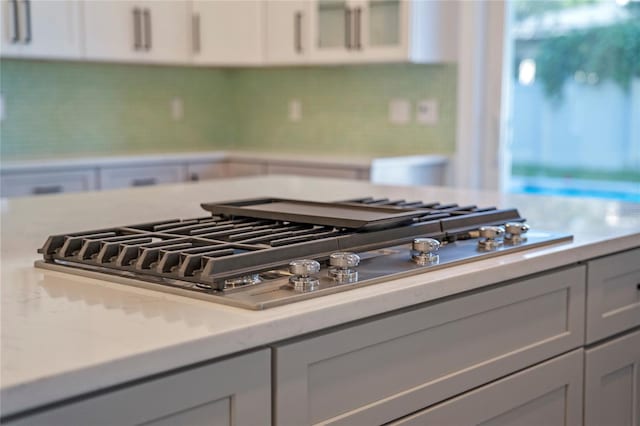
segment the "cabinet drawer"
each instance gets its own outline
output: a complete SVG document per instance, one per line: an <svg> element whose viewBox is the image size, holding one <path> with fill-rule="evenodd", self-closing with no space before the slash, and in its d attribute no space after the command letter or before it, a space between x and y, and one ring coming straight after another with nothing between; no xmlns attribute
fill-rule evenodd
<svg viewBox="0 0 640 426"><path fill-rule="evenodd" d="M71 171L50 172L34 173L14 173L2 174L1 179L1 197L7 197L50 194L58 193L86 191L96 189L96 174L94 170L75 170Z"/></svg>
<svg viewBox="0 0 640 426"><path fill-rule="evenodd" d="M431 425L498 425L502 426L519 425L569 426L582 424L582 379L583 349L572 352L477 389L397 421L389 424L395 426Z"/></svg>
<svg viewBox="0 0 640 426"><path fill-rule="evenodd" d="M281 164L268 164L268 174L280 174L306 176L329 177L351 179L359 179L361 172L357 169L350 169L330 168L311 166L279 165Z"/></svg>
<svg viewBox="0 0 640 426"><path fill-rule="evenodd" d="M275 417L277 425L332 424L380 424L393 420L561 353L581 346L584 338L584 312L585 266L579 266L538 276L456 298L317 336L279 345L274 350L276 388L275 393Z"/></svg>
<svg viewBox="0 0 640 426"><path fill-rule="evenodd" d="M585 358L585 426L591 426L607 425L612 426L636 425L640 424L640 329L587 350Z"/></svg>
<svg viewBox="0 0 640 426"><path fill-rule="evenodd" d="M185 180L185 167L180 165L166 165L164 166L150 166L128 167L101 168L100 172L100 185L102 189L109 189L140 186L144 186L160 184L181 182Z"/></svg>
<svg viewBox="0 0 640 426"><path fill-rule="evenodd" d="M263 175L267 173L267 167L266 163L248 163L232 161L227 163L227 168L228 176L231 177L246 176Z"/></svg>
<svg viewBox="0 0 640 426"><path fill-rule="evenodd" d="M187 179L191 181L195 181L211 179L223 178L227 176L227 164L222 162L216 162L212 163L207 163L187 164Z"/></svg>
<svg viewBox="0 0 640 426"><path fill-rule="evenodd" d="M125 387L77 402L68 404L34 415L11 419L4 423L11 426L44 425L140 425L164 426L173 425L220 425L251 426L268 424L271 412L270 385L270 357L268 348L173 374L157 379Z"/></svg>
<svg viewBox="0 0 640 426"><path fill-rule="evenodd" d="M587 289L588 293L587 304L587 343L591 343L627 329L640 325L640 249L635 249L588 262L588 270Z"/></svg>

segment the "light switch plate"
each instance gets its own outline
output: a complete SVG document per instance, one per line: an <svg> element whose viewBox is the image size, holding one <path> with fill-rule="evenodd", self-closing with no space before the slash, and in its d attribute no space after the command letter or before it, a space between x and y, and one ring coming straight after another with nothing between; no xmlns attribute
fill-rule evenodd
<svg viewBox="0 0 640 426"><path fill-rule="evenodd" d="M408 99L400 98L390 99L388 111L389 122L393 124L406 124L410 122L411 118L411 104Z"/></svg>
<svg viewBox="0 0 640 426"><path fill-rule="evenodd" d="M426 125L436 125L439 120L439 107L437 99L424 99L417 102L416 107L416 121L421 124Z"/></svg>
<svg viewBox="0 0 640 426"><path fill-rule="evenodd" d="M183 119L184 115L184 107L182 98L178 97L175 97L171 100L170 104L171 116L174 121L179 121Z"/></svg>

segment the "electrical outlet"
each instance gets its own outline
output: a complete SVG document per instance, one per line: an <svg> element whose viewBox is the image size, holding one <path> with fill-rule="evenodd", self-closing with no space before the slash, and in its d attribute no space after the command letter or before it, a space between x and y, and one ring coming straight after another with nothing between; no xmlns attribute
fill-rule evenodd
<svg viewBox="0 0 640 426"><path fill-rule="evenodd" d="M298 99L290 99L288 107L288 117L289 121L294 122L298 122L302 120L302 102Z"/></svg>
<svg viewBox="0 0 640 426"><path fill-rule="evenodd" d="M393 124L406 124L410 122L411 116L411 105L409 99L400 98L389 100L388 112L389 122Z"/></svg>
<svg viewBox="0 0 640 426"><path fill-rule="evenodd" d="M426 125L436 125L439 120L439 110L438 101L435 99L425 99L417 102L416 109L416 121L421 124Z"/></svg>
<svg viewBox="0 0 640 426"><path fill-rule="evenodd" d="M178 97L174 97L170 102L170 112L171 118L175 121L181 121L184 116L184 107L182 98Z"/></svg>

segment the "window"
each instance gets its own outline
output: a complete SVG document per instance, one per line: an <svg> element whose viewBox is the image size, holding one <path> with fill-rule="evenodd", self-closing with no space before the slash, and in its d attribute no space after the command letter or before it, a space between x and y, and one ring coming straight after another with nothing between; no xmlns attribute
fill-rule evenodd
<svg viewBox="0 0 640 426"><path fill-rule="evenodd" d="M509 154L511 160L509 190L519 192L606 197L640 202L640 0L512 0L511 7L512 18L509 35L513 43L512 74L506 76L511 84Z"/></svg>

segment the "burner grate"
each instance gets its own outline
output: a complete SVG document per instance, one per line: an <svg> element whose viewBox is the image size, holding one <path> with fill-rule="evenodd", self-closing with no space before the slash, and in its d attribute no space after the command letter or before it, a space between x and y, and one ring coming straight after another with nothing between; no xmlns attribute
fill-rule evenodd
<svg viewBox="0 0 640 426"><path fill-rule="evenodd" d="M208 216L181 220L177 219L75 233L50 236L39 251L47 262L79 267L96 268L103 272L112 273L126 272L140 278L148 277L163 278L191 282L196 285L205 284L207 288L223 290L226 278L278 268L297 258L307 257L319 260L325 260L330 253L338 251L370 250L405 243L418 236L426 236L451 241L468 237L468 233L483 225L494 225L523 220L515 209L500 210L493 207L482 208L472 205L442 204L368 197L335 203L344 205L363 204L374 206L392 206L415 210L421 213L408 222L383 229L350 229L310 223L223 215Z"/></svg>

